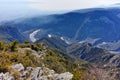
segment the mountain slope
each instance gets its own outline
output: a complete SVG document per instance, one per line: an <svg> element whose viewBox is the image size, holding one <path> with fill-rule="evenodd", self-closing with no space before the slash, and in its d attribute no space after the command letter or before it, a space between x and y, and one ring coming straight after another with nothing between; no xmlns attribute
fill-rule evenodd
<svg viewBox="0 0 120 80"><path fill-rule="evenodd" d="M101 48L95 47L94 48L91 44L87 43L76 43L78 44L74 44L68 47L67 48L67 52L71 55L76 56L74 57L79 58L89 62L90 63L96 65L100 70L101 68L101 72L99 73L103 73L100 75L103 77L105 77L106 73L109 77L110 78L104 80L114 80L112 79L119 80L120 78L120 69L119 71L120 67L120 55L118 54L111 53L108 51ZM102 70L106 72L105 73L103 72L102 71Z"/></svg>
<svg viewBox="0 0 120 80"><path fill-rule="evenodd" d="M24 19L22 20L7 22L6 25L13 25L17 27L22 33L27 31L41 29L46 30L46 34L53 34L61 36L64 36L70 38L74 40L83 40L87 38L100 38L100 41L98 42L105 42L118 41L120 38L120 34L118 34L120 30L120 9L118 8L106 8L108 9L100 8L97 8L93 9L89 9L74 11L65 14L53 15L43 16L39 16L31 18Z"/></svg>
<svg viewBox="0 0 120 80"><path fill-rule="evenodd" d="M68 53L75 56L90 62L93 63L95 63L102 66L105 64L107 65L108 63L108 66L113 67L111 66L115 67L113 66L118 67L120 67L120 55L118 54L113 54L108 51L101 48L91 46L89 43L76 43L78 44L74 44L68 47L67 48L67 53Z"/></svg>
<svg viewBox="0 0 120 80"><path fill-rule="evenodd" d="M0 26L0 40L4 41L5 42L10 42L14 40L19 40L17 41L21 42L25 41L25 37L20 33L16 27L6 26Z"/></svg>
<svg viewBox="0 0 120 80"><path fill-rule="evenodd" d="M77 61L77 62L69 60L69 59L58 52L55 51L50 49L50 48L42 44L33 44L29 43L13 44L17 42L13 42L2 46L7 50L2 49L0 49L0 65L0 78L4 79L9 78L11 80L11 76L12 76L12 80L17 80L21 79L28 80L34 79L35 80L41 80L42 77L42 80L61 80L71 80L72 77L74 78L72 80L80 80L85 79L83 80L92 79L90 80L96 79L98 78L93 71L95 69L86 62L81 60L82 61ZM58 77L58 76L60 72L61 73L63 73L66 72L72 73L71 76L70 76L66 74L62 75ZM13 49L15 49L15 51L11 51L11 47ZM57 77L60 79L56 79ZM9 46L13 45L12 46L12 47ZM7 49L6 48L7 46ZM16 79L13 79L14 78ZM67 79L64 79L65 78Z"/></svg>
<svg viewBox="0 0 120 80"><path fill-rule="evenodd" d="M120 41L116 41L118 42L104 42L100 44L97 45L98 47L112 51L116 51L120 51ZM120 52L118 52L118 53L119 53Z"/></svg>
<svg viewBox="0 0 120 80"><path fill-rule="evenodd" d="M66 42L59 37L54 35L51 35L51 37L47 36L49 37L45 37L41 39L40 38L37 42L36 40L36 43L42 43L54 49L55 49L65 52L66 50L66 48L68 45Z"/></svg>
<svg viewBox="0 0 120 80"><path fill-rule="evenodd" d="M95 70L96 70L96 74L99 74L99 79L97 80L101 79L110 80L114 79L119 80L120 76L119 78L120 74L120 55L118 54L111 53L108 51L104 49L92 46L90 43L84 42L79 43L81 42L77 43L74 43L70 45L65 46L67 47L63 46L64 48L63 54L67 55L68 56L70 57L68 58L73 58L73 60L77 60L78 61L82 59L83 60L87 61L94 66ZM43 40L39 40L38 39L37 43L39 43L39 41L42 43L45 43L43 44L50 46L48 47L52 47L53 51L54 49L57 50L62 50L61 47L63 45L58 44L60 45L57 45L57 48L54 43L56 43L54 39L54 38L50 40L46 38L41 39ZM56 42L59 43L59 41ZM52 41L53 43L50 42Z"/></svg>
<svg viewBox="0 0 120 80"><path fill-rule="evenodd" d="M42 43L56 50L59 50L63 52L63 53L68 55L69 56L73 56L79 59L82 59L90 62L91 63L97 63L95 64L103 66L104 64L109 66L112 67L120 67L120 55L118 54L111 53L107 50L97 47L92 46L90 43L84 42L74 43L70 45L66 44L65 42L60 39L58 38L60 37L54 37L48 38L50 37L46 38L48 37L41 39L36 42L37 43Z"/></svg>

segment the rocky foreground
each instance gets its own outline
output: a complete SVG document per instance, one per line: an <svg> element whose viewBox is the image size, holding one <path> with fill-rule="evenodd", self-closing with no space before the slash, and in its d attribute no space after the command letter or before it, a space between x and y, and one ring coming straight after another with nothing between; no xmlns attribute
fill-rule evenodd
<svg viewBox="0 0 120 80"><path fill-rule="evenodd" d="M85 77L87 75L83 75L85 70L85 68L81 66L80 68L78 65L78 63L75 63L71 61L66 57L62 56L64 55L59 54L59 52L55 52L54 50L50 49L42 44L32 44L28 42L21 44L20 44L15 41L8 44L4 44L3 42L0 42L1 46L0 47L0 80L78 80Z"/></svg>
<svg viewBox="0 0 120 80"><path fill-rule="evenodd" d="M23 80L72 80L73 76L74 75L69 72L67 72L59 74L55 73L55 71L54 70L50 70L50 69L43 66L44 67L35 67L37 68L31 67L27 67L25 70L25 68L20 62L19 64L13 65L11 67L11 73L8 72L4 73L0 73L0 80L16 80L15 77L18 76L20 76L16 79ZM14 75L14 76L11 75L15 74Z"/></svg>
<svg viewBox="0 0 120 80"><path fill-rule="evenodd" d="M18 46L14 46L14 51L9 50L0 52L0 58L1 62L0 69L0 80L72 80L73 76L73 74L69 72L65 71L63 72L59 72L59 73L52 69L48 68L47 67L45 63L43 62L47 62L43 59L45 59L49 60L47 59L49 58L47 54L48 54L48 50L45 46L41 46L41 49L39 46L38 48L33 45L28 44L26 45L26 44L24 45L24 43L20 49L20 44L18 48ZM53 53L54 52L51 52L51 56ZM55 64L53 64L50 66L54 65L55 67ZM44 57L47 55L47 58ZM52 60L52 55L51 58L50 60ZM12 43L11 45L13 45ZM22 47L24 46L24 48ZM60 59L62 59L61 57Z"/></svg>
<svg viewBox="0 0 120 80"><path fill-rule="evenodd" d="M69 47L70 52L72 50L71 56L67 54L60 52L42 43L36 44L34 44L27 42L20 44L16 42L18 41L15 41L8 44L4 44L3 42L0 42L0 80L119 80L119 74L120 70L119 68L109 67L106 66L101 68L101 67L94 64L90 64L89 62L82 60L74 56L72 56L73 54L77 56L82 55L88 55L90 56L86 56L85 59L92 55L93 56L89 59L100 59L98 60L93 60L97 62L96 63L101 61L101 58L95 57L94 58L96 52L93 54L88 50L94 49L94 51L98 51L100 50L95 48L95 49L90 47L89 45L81 48L81 46L77 46L79 47L74 49L76 50L74 52L73 48ZM75 53L77 48L77 52L81 52L82 51L84 53ZM118 59L119 61L119 58Z"/></svg>

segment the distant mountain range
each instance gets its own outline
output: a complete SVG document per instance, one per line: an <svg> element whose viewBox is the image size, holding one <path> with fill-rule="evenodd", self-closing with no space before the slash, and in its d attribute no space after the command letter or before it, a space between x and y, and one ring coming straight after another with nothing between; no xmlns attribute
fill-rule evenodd
<svg viewBox="0 0 120 80"><path fill-rule="evenodd" d="M54 36L50 37L48 37L50 36L46 37L37 41L37 43L41 43L53 49L53 50L61 52L61 54L64 54L66 56L70 56L68 57L74 60L80 60L78 59L82 60L81 59L86 61L93 65L95 65L101 69L108 72L105 73L109 76L108 78L109 80L113 80L111 78L117 79L116 80L120 78L120 69L119 71L120 65L120 54L117 54L113 52L111 53L110 51L97 47L92 46L92 44L85 42L78 42L70 44L70 45L68 44L59 37ZM105 74L102 72L99 73L102 75L102 78L99 79L104 79L102 74Z"/></svg>
<svg viewBox="0 0 120 80"><path fill-rule="evenodd" d="M36 43L42 43L56 50L63 52L65 54L71 55L77 57L75 58L79 58L93 63L100 64L98 65L102 64L102 66L105 64L107 64L107 66L120 67L120 56L119 54L115 54L110 52L107 50L97 47L92 46L90 43L84 42L78 42L71 44L70 45L66 43L66 42L61 39L60 38L60 37L53 36L51 37L44 37L44 38L37 41Z"/></svg>
<svg viewBox="0 0 120 80"><path fill-rule="evenodd" d="M94 9L87 9L74 11L64 14L53 15L43 16L38 16L30 18L23 19L7 22L4 24L2 25L15 26L19 29L21 33L26 33L26 35L28 35L33 32L39 29L45 31L44 34L53 34L61 36L67 37L73 40L79 40L77 41L84 40L87 38L94 38L92 39L98 38L100 39L99 42L109 42L118 41L120 38L120 33L119 35L120 27L120 9L118 8L96 8ZM37 36L38 34L35 35L39 38L42 36ZM28 37L30 36L26 36Z"/></svg>
<svg viewBox="0 0 120 80"><path fill-rule="evenodd" d="M118 8L105 8L107 9L101 8L96 8L94 9L87 9L74 11L64 14L59 14L43 16L39 16L30 18L20 19L3 23L1 24L0 29L0 40L2 40L6 42L10 42L16 39L20 42L28 41L28 40L34 43L42 43L47 46L60 53L69 56L70 58L79 60L80 59L84 60L90 63L95 65L101 69L105 70L109 73L109 77L113 76L113 79L116 75L116 80L120 78L120 53L116 53L111 51L119 51L120 49L120 33L119 35L120 29L120 9Z"/></svg>

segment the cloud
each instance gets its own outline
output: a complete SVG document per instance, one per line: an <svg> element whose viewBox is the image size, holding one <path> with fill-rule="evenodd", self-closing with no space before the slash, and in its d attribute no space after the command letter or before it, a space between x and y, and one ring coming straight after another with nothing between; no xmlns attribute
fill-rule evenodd
<svg viewBox="0 0 120 80"><path fill-rule="evenodd" d="M120 3L120 0L27 0L27 1L35 3L38 3L36 4L29 4L30 7L36 9L38 9L42 11L57 11L72 10L79 9L90 8L102 6L108 6L112 4Z"/></svg>
<svg viewBox="0 0 120 80"><path fill-rule="evenodd" d="M120 1L120 0L0 0L0 21L3 20L9 19L8 20L23 16L27 16L26 17L33 15L43 15L53 13L61 13L62 11L65 12L68 10L68 11L78 9L91 8L96 7L107 6L111 4L115 4L119 5Z"/></svg>

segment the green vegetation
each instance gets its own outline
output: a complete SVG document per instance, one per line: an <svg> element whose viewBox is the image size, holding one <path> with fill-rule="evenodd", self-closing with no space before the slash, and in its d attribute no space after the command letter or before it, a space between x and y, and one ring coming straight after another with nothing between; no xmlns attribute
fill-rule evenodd
<svg viewBox="0 0 120 80"><path fill-rule="evenodd" d="M15 52L13 51L17 51L17 47L18 41L16 40L14 41L8 45L8 46L10 50L10 51Z"/></svg>
<svg viewBox="0 0 120 80"><path fill-rule="evenodd" d="M1 40L0 42L0 50L3 50L4 48L4 44Z"/></svg>
<svg viewBox="0 0 120 80"><path fill-rule="evenodd" d="M13 42L12 42L8 44L4 45L4 43L2 42L0 42L0 52L1 50L0 57L0 72L5 72L10 71L10 66L14 64L21 63L26 67L32 66L30 67L36 67L43 66L43 65L49 68L54 70L58 73L66 72L70 72L74 74L74 76L73 80L81 80L83 75L84 75L84 72L86 69L85 65L84 67L81 67L79 66L85 64L84 61L81 65L81 62L77 61L72 61L60 54L59 53L47 48L42 44L32 44L28 42L20 44L16 41L15 41ZM41 54L38 54L34 53L33 51L37 52L42 51L44 52L45 50L47 51L43 56L39 57L37 56Z"/></svg>
<svg viewBox="0 0 120 80"><path fill-rule="evenodd" d="M73 62L69 60L65 57L61 55L50 50L49 50L47 54L48 55L45 55L43 60L41 61L45 63L43 64L47 64L44 66L46 66L54 70L58 73L67 72L68 71L72 73L73 74L74 74L73 80L81 80L83 75L84 75L83 72L85 69L85 67L82 67L82 68L77 64L80 64L80 62Z"/></svg>

